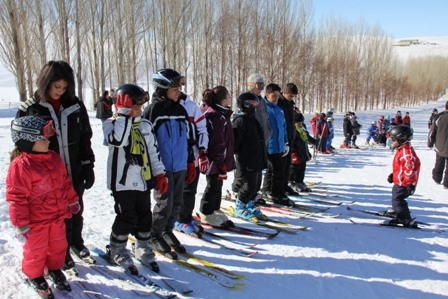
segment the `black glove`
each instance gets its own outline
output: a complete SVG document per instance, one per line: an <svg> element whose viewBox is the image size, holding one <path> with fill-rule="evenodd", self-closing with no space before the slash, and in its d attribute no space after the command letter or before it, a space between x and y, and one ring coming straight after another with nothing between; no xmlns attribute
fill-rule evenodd
<svg viewBox="0 0 448 299"><path fill-rule="evenodd" d="M388 177L387 176L387 180L389 183L393 183L393 173L390 173Z"/></svg>
<svg viewBox="0 0 448 299"><path fill-rule="evenodd" d="M93 185L95 181L95 177L93 167L84 167L83 171L82 176L84 183L84 187L86 190L90 189Z"/></svg>
<svg viewBox="0 0 448 299"><path fill-rule="evenodd" d="M407 196L413 195L415 192L415 186L411 184L407 186L406 189Z"/></svg>

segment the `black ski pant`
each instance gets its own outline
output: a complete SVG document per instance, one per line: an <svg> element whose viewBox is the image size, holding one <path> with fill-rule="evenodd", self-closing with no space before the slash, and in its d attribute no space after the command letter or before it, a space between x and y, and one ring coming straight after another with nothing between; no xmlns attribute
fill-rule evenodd
<svg viewBox="0 0 448 299"><path fill-rule="evenodd" d="M253 200L257 194L258 190L259 190L260 176L261 171L256 171L252 172L243 172L241 176L238 178L238 182L239 188L237 191L238 195L237 196L239 200L246 204L251 200Z"/></svg>
<svg viewBox="0 0 448 299"><path fill-rule="evenodd" d="M116 215L112 228L111 240L117 242L123 242L120 240L114 240L112 236L119 236L131 234L141 239L149 239L149 234L151 230L152 223L151 204L151 190L143 191L130 190L128 191L116 191L112 193L115 203L114 208Z"/></svg>
<svg viewBox="0 0 448 299"><path fill-rule="evenodd" d="M179 214L178 221L182 223L190 223L192 220L192 215L195 205L195 200L199 178L200 176L199 167L196 167L196 177L194 181L190 184L185 183L183 193L183 198Z"/></svg>
<svg viewBox="0 0 448 299"><path fill-rule="evenodd" d="M304 180L306 168L306 162L304 161L296 165L292 164L289 169L289 181L294 181L292 182L304 184Z"/></svg>
<svg viewBox="0 0 448 299"><path fill-rule="evenodd" d="M218 174L206 175L206 181L207 183L202 199L201 198L200 210L203 214L208 215L212 215L215 210L219 210L221 206L222 188L223 184L223 180L218 180Z"/></svg>
<svg viewBox="0 0 448 299"><path fill-rule="evenodd" d="M410 213L406 199L408 197L406 189L406 187L401 186L394 184L392 188L392 207L395 212L396 212L397 216L398 219L402 220L406 220L411 219Z"/></svg>
<svg viewBox="0 0 448 299"><path fill-rule="evenodd" d="M75 188L75 190L79 198L79 202L81 209L79 213L72 215L72 218L65 220L66 230L66 236L68 244L68 251L70 250L70 246L73 246L81 250L84 245L84 241L82 237L83 223L83 216L82 216L84 209L83 196L85 189L83 183Z"/></svg>
<svg viewBox="0 0 448 299"><path fill-rule="evenodd" d="M448 188L448 158L447 158L440 156L436 151L436 158L434 167L432 171L432 177L434 181L438 184L443 184L444 188Z"/></svg>
<svg viewBox="0 0 448 299"><path fill-rule="evenodd" d="M285 182L286 178L284 169L285 169L286 158L281 156L283 154L274 154L272 155L268 155L268 167L267 167L263 182L263 192L269 193L273 196L281 198L285 195Z"/></svg>

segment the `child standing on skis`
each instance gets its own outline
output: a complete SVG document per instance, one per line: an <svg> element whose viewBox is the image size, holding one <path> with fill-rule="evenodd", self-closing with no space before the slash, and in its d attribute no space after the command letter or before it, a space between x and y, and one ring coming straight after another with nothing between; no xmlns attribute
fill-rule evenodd
<svg viewBox="0 0 448 299"><path fill-rule="evenodd" d="M255 205L255 200L258 190L260 174L267 166L266 151L262 128L255 116L256 109L259 103L258 97L251 92L241 93L237 100L238 109L244 114L236 117L233 121L234 143L234 149L236 161L235 182L239 187L236 200L235 209L235 216L239 217L243 219L256 222L259 219L265 219L264 215Z"/></svg>
<svg viewBox="0 0 448 299"><path fill-rule="evenodd" d="M148 101L148 93L138 86L131 84L124 84L117 89L114 102L117 109L117 114L107 120L103 125L104 135L107 140L109 149L107 181L108 187L112 192L114 199L116 216L112 228L109 247L110 258L116 263L132 273L138 273L127 248L128 234L134 234L136 241L133 253L137 259L154 270L158 269L154 255L149 245L152 225L151 200L151 189L155 187L157 194L164 194L167 190L168 184L164 171L164 166L161 162L157 142L153 132L153 127L151 122L141 117L143 104Z"/></svg>
<svg viewBox="0 0 448 299"><path fill-rule="evenodd" d="M220 209L222 192L223 180L227 180L227 172L235 169L234 150L234 138L231 120L231 116L233 112L229 107L231 100L230 92L223 86L218 86L210 90L204 91L204 101L209 106L204 114L207 122L207 128L209 139L207 157L210 162L209 170L205 173L207 183L201 200L199 213L201 222L216 226L232 226L233 224Z"/></svg>
<svg viewBox="0 0 448 299"><path fill-rule="evenodd" d="M393 161L393 171L387 178L388 182L394 184L392 190L392 209L396 215L394 219L388 220L384 224L395 225L402 225L408 227L417 227L416 223L411 217L406 198L414 194L418 182L420 166L420 161L410 143L413 137L413 130L409 126L403 125L398 125L391 129L390 134L392 141L392 145L396 151Z"/></svg>
<svg viewBox="0 0 448 299"><path fill-rule="evenodd" d="M298 192L302 191L307 192L311 191L304 182L305 172L306 168L306 164L311 158L311 153L309 152L308 143L316 145L317 141L313 138L303 126L304 118L303 114L299 113L294 113L295 133L291 147L291 155L292 159L290 167L289 178L289 184L291 188Z"/></svg>
<svg viewBox="0 0 448 299"><path fill-rule="evenodd" d="M12 139L16 146L11 153L11 161L6 180L6 199L10 206L9 211L12 224L17 228L17 232L26 239L23 249L22 271L27 277L29 282L39 293L42 297L49 298L53 295L51 289L43 276L45 269L48 269L48 274L55 284L57 288L66 291L72 291L61 268L63 267L68 246L64 221L80 211L79 199L68 176L64 163L57 153L49 149L49 138L54 135L55 131L52 120L48 121L34 116L25 116L13 120L11 126L11 133Z"/></svg>

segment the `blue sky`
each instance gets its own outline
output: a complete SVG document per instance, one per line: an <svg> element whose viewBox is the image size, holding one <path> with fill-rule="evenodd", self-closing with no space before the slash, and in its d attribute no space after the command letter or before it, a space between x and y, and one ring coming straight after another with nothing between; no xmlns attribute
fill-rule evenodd
<svg viewBox="0 0 448 299"><path fill-rule="evenodd" d="M322 17L327 17L331 15L348 23L355 23L362 19L372 26L379 25L384 31L386 35L396 38L434 36L448 36L448 0L313 0L314 14L314 18L317 24Z"/></svg>

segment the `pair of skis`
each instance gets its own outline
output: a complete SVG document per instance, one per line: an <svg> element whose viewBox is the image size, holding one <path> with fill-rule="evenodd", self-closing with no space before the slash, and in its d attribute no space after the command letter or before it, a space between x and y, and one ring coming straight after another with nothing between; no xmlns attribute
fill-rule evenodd
<svg viewBox="0 0 448 299"><path fill-rule="evenodd" d="M416 221L418 227L410 227L406 226L389 224L388 221L377 223L370 223L360 222L350 218L350 222L354 224L361 225L378 227L382 226L385 227L398 228L414 230L418 230L432 232L441 233L446 231L444 230L428 227L432 225L426 222ZM394 217L386 213L386 211L374 211L352 208L354 207L347 207L347 211L358 216L362 216L363 215L367 217L380 218L378 219L385 218L390 219Z"/></svg>

